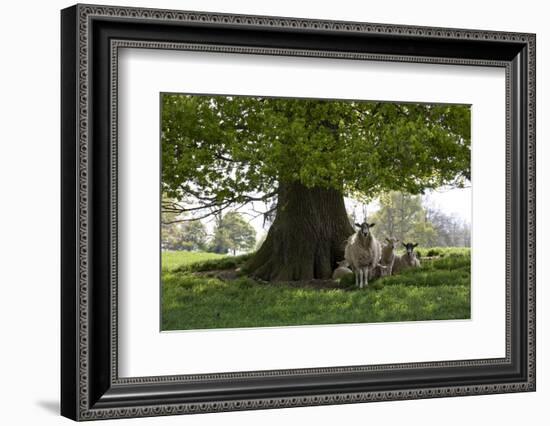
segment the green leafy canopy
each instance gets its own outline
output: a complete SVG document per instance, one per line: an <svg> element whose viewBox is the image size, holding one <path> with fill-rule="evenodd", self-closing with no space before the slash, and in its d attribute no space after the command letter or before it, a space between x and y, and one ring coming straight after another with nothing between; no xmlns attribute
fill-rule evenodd
<svg viewBox="0 0 550 426"><path fill-rule="evenodd" d="M275 196L279 182L299 182L309 187L335 188L345 195L373 197L383 191L398 190L414 194L446 184L461 186L470 178L470 107L463 105L445 105L305 99L164 94L162 98L162 182L165 195L180 201L186 197L197 199L202 207L220 207L266 199Z"/></svg>

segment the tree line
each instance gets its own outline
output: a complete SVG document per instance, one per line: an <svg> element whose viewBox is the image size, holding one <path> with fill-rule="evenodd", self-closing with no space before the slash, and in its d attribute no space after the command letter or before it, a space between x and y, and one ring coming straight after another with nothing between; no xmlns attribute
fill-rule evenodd
<svg viewBox="0 0 550 426"><path fill-rule="evenodd" d="M239 213L231 211L224 215L217 215L213 235L209 235L203 222L199 220L182 220L179 216L172 213L163 213L161 231L162 249L169 250L204 251L225 254L230 253L234 255L238 252L247 252L252 250L256 243L256 231Z"/></svg>
<svg viewBox="0 0 550 426"><path fill-rule="evenodd" d="M457 217L446 213L436 208L423 206L421 195L413 195L401 192L394 191L380 195L379 199L380 209L369 217L369 221L376 222L376 231L377 235L397 238L401 241L413 241L424 247L469 247L471 240L471 226Z"/></svg>

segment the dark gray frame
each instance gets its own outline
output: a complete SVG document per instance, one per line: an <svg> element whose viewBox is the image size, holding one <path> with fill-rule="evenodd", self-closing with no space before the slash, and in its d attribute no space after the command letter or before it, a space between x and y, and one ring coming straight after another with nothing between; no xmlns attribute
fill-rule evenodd
<svg viewBox="0 0 550 426"><path fill-rule="evenodd" d="M62 187L62 269L61 414L76 420L146 416L451 396L526 391L535 391L535 35L528 34L252 16L81 5L62 10ZM503 67L506 71L506 204L506 354L505 358L421 363L353 366L328 366L324 368L173 376L118 378L117 361L117 70L118 49L125 47L307 56L361 60L416 62Z"/></svg>

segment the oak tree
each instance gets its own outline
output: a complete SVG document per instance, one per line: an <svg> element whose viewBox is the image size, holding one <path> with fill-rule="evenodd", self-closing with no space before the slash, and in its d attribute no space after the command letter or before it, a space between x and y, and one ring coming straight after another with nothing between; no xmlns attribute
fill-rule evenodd
<svg viewBox="0 0 550 426"><path fill-rule="evenodd" d="M251 203L265 203L274 219L265 241L246 266L252 275L271 281L305 280L330 277L336 262L342 259L345 241L353 231L344 206L344 195L369 200L382 192L395 190L416 194L445 184L461 186L470 178L470 107L463 105L447 105L284 98L163 94L162 99L162 190L175 202L163 203L163 211L185 213L199 218Z"/></svg>

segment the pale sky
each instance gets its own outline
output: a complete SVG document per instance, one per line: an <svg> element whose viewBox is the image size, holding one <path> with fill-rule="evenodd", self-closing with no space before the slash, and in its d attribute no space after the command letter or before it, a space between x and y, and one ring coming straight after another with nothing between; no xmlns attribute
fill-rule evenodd
<svg viewBox="0 0 550 426"><path fill-rule="evenodd" d="M422 205L425 207L431 207L442 211L448 215L455 216L466 223L471 224L472 195L471 188L446 188L442 187L435 190L427 191L422 198ZM351 213L355 207L356 216L359 220L363 220L363 205L354 200L346 198L346 209ZM366 205L367 216L371 215L379 209L379 204L377 200Z"/></svg>
<svg viewBox="0 0 550 426"><path fill-rule="evenodd" d="M472 190L470 186L469 188L442 189L431 191L427 193L423 201L423 205L430 205L450 215L455 215L467 224L471 224L472 216Z"/></svg>

